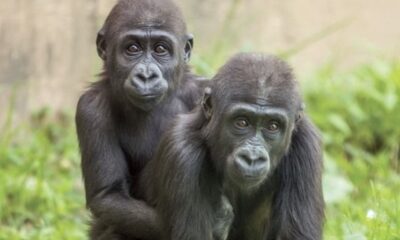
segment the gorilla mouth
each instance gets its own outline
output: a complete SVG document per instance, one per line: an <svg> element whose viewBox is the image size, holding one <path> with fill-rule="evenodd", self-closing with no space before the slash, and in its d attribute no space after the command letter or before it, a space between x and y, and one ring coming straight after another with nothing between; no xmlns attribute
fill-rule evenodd
<svg viewBox="0 0 400 240"><path fill-rule="evenodd" d="M235 185L239 186L240 189L247 190L253 189L259 186L263 183L266 178L266 175L265 177L257 176L259 177L253 176L247 176L240 174L236 175L238 176L233 176L233 181L235 184Z"/></svg>
<svg viewBox="0 0 400 240"><path fill-rule="evenodd" d="M258 167L254 166L250 166L245 168L236 161L234 161L234 166L236 174L246 179L252 180L252 179L256 180L264 177L268 171L269 167L269 163L265 166L260 166Z"/></svg>
<svg viewBox="0 0 400 240"><path fill-rule="evenodd" d="M144 95L139 95L138 94L139 98L143 99L147 100L146 99L150 100L153 99L158 98L163 94L142 94Z"/></svg>
<svg viewBox="0 0 400 240"><path fill-rule="evenodd" d="M139 93L133 93L131 94L130 95L130 99L131 97L134 101L145 102L157 102L162 99L163 95L163 93L143 93L145 94Z"/></svg>
<svg viewBox="0 0 400 240"><path fill-rule="evenodd" d="M266 174L266 171L261 171L253 172L249 173L249 172L238 171L238 173L237 173L241 178L247 182L251 183L252 182L257 182L261 181L265 178Z"/></svg>
<svg viewBox="0 0 400 240"><path fill-rule="evenodd" d="M250 188L255 187L262 183L267 177L269 168L252 169L252 170L248 169L244 169L243 167L239 165L235 162L234 161L232 166L231 164L230 175L230 179L236 183L237 184L245 188Z"/></svg>
<svg viewBox="0 0 400 240"><path fill-rule="evenodd" d="M124 87L129 98L135 102L157 102L162 99L166 92L164 89L158 87L148 88L135 87L128 83L124 83Z"/></svg>
<svg viewBox="0 0 400 240"><path fill-rule="evenodd" d="M134 105L134 106L147 112L148 111L152 110L154 107L162 101L164 95L162 94L138 94L132 93L127 96L130 103Z"/></svg>

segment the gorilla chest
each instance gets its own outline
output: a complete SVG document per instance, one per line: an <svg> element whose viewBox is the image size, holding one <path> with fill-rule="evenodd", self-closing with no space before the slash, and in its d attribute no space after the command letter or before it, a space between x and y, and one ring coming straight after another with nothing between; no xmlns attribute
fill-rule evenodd
<svg viewBox="0 0 400 240"><path fill-rule="evenodd" d="M135 176L140 172L147 163L154 155L163 134L171 124L172 121L180 111L175 111L176 109L181 110L180 108L176 108L176 104L174 111L166 111L167 113L150 116L145 119L130 119L129 122L124 122L119 129L120 143L125 154L126 159L130 169L131 174Z"/></svg>
<svg viewBox="0 0 400 240"><path fill-rule="evenodd" d="M268 231L270 223L271 207L271 196L263 196L262 198L258 199L250 204L248 203L249 202L242 204L246 206L240 206L237 210L238 216L235 217L234 225L230 236L233 236L229 239L239 240L246 239L256 240L260 240L265 239L266 231Z"/></svg>
<svg viewBox="0 0 400 240"><path fill-rule="evenodd" d="M120 141L128 164L132 175L136 175L142 170L145 165L153 156L156 150L160 140L161 136L165 129L164 124L151 124L149 123L136 126L131 126L121 130L120 137ZM165 121L169 121L166 118Z"/></svg>

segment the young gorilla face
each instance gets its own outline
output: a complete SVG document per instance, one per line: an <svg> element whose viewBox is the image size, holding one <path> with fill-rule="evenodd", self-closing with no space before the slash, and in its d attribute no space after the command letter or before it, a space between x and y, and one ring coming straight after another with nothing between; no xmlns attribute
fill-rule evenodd
<svg viewBox="0 0 400 240"><path fill-rule="evenodd" d="M146 11L142 12L138 5L134 5L134 1L126 1L119 4L119 9L113 11L118 13L118 15L111 13L104 27L99 33L97 41L98 50L99 54L106 63L106 68L113 79L118 79L112 83L114 90L121 98L121 95L135 106L146 111L151 109L165 98L169 90L173 89L179 83L173 81L179 78L182 73L184 63L189 59L190 54L193 43L192 37L186 34L186 29L184 23L180 20L182 16L171 16L171 6L166 4L169 1L152 1L144 2L142 5L151 4L158 7L152 7L142 6Z"/></svg>
<svg viewBox="0 0 400 240"><path fill-rule="evenodd" d="M178 67L179 63L179 56L181 53L178 48L181 43L171 34L162 30L153 31L149 28L143 28L123 34L116 45L117 48L115 61L122 71L126 73L123 81L124 92L129 100L136 106L141 106L142 109L150 109L164 98L169 88L170 81L174 78L174 69Z"/></svg>
<svg viewBox="0 0 400 240"><path fill-rule="evenodd" d="M230 148L235 149L227 156L226 171L226 176L232 181L237 184L247 188L257 186L263 182L282 156L286 147L293 125L290 121L287 111L284 109L268 106L258 103L243 103L232 104L228 108L226 114L223 115L223 125L221 129L221 135L225 138L220 142L227 142Z"/></svg>
<svg viewBox="0 0 400 240"><path fill-rule="evenodd" d="M243 55L237 56L222 68L214 79L215 83L211 92L206 93L203 105L205 113L210 119L208 124L218 133L211 134L209 139L213 162L217 162L217 169L222 169L226 181L244 190L252 189L264 182L277 165L288 149L297 113L301 104L291 79L290 69L284 63L279 61L279 65L274 66L269 63L273 58L268 58L257 55ZM250 66L245 68L231 68L231 66ZM229 82L229 86L225 86L225 82Z"/></svg>

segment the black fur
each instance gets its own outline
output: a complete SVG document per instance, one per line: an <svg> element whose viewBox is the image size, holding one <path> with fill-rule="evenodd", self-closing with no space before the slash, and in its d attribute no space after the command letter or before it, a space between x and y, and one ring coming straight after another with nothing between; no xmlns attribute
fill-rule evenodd
<svg viewBox="0 0 400 240"><path fill-rule="evenodd" d="M82 158L82 166L86 195L87 205L93 215L93 222L90 239L161 239L161 225L157 213L145 202L133 197L137 191L134 187L141 171L148 161L152 158L161 136L178 113L187 112L193 108L200 97L202 86L205 82L191 74L187 65L193 44L191 36L186 33L186 27L179 9L170 0L120 0L111 12L97 38L98 55L104 60L104 70L99 81L93 84L81 97L77 106L76 123ZM153 48L153 41L157 44L157 34L168 34L162 39L170 41L157 54ZM135 47L129 47L141 40L140 51L135 51ZM125 34L133 34L125 42L124 38ZM154 94L149 97L145 94Z"/></svg>
<svg viewBox="0 0 400 240"><path fill-rule="evenodd" d="M202 104L189 114L181 115L170 130L165 133L155 157L146 167L142 173L140 184L141 194L156 207L163 220L166 239L195 240L227 239L232 240L250 240L273 239L288 240L301 239L318 240L322 238L324 204L321 183L322 157L320 139L316 129L302 111L303 105L290 69L285 63L274 57L257 54L239 54L229 61L214 78L210 92L206 91ZM252 130L241 121L239 126L248 129L249 133L232 134L224 130L230 123L225 118L232 107L240 106L249 103L256 114L261 114L260 121L270 119L269 112L275 110L284 117L277 134L274 129L276 122L268 123L269 133L257 139L255 134L258 130ZM236 174L237 167L230 162L243 163L243 159L231 153L241 148L255 152L260 151L260 167L256 167L254 160L249 166L245 166L246 173L262 182L247 184L247 178ZM253 144L242 146L250 138ZM264 169L260 175L258 168Z"/></svg>

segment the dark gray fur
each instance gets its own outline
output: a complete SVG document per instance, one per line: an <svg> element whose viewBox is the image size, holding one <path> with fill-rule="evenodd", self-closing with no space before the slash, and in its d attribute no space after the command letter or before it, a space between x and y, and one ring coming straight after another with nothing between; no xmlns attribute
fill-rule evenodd
<svg viewBox="0 0 400 240"><path fill-rule="evenodd" d="M153 208L144 201L134 197L137 191L135 187L139 174L155 152L162 134L168 128L177 114L187 112L193 108L200 97L203 81L191 74L187 65L193 43L192 39L186 32L186 26L181 13L174 3L168 0L121 0L112 10L98 36L97 41L98 54L104 61L104 71L100 76L100 80L93 84L89 88L81 97L77 106L76 119L77 130L82 158L82 167L87 205L93 215L93 221L90 232L90 239L161 239L161 225L159 217ZM127 59L120 52L121 46L117 43L121 34L140 29L150 32L155 29L166 32L176 37L177 41L173 47L175 51L170 61L154 62L149 62L159 68L157 73L163 73L159 80L168 82L168 89L161 101L143 110L141 106L130 102L123 86L136 67L135 62L129 66L119 63L120 59Z"/></svg>
<svg viewBox="0 0 400 240"><path fill-rule="evenodd" d="M260 54L237 54L217 73L212 82L211 93L212 112L204 111L204 106L199 106L190 113L182 115L165 134L155 157L146 167L141 178L141 194L150 202L155 205L164 222L165 240L200 240L225 239L225 230L229 228L228 240L321 240L324 218L324 205L321 182L322 160L321 142L317 130L303 112L303 104L297 89L297 84L287 64L277 58ZM237 187L226 179L226 165L227 151L233 151L228 144L220 143L225 136L221 135L222 123L221 116L226 111L226 107L235 102L254 101L262 97L266 106L283 108L287 111L289 119L288 137L277 160L273 162L271 170L262 183L255 188ZM220 213L224 212L223 205L228 209L225 220L221 220ZM229 213L230 206L234 212ZM260 83L264 88L260 90Z"/></svg>

